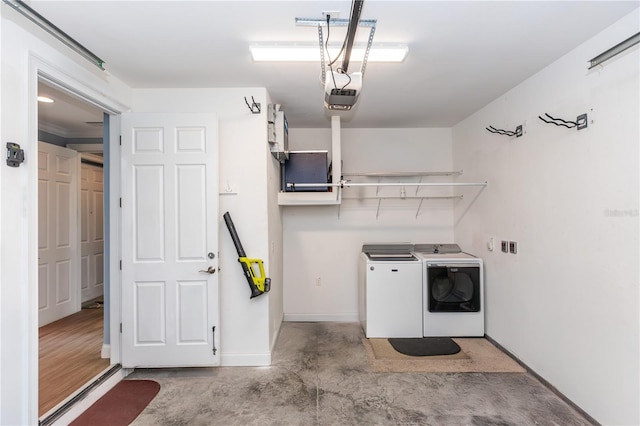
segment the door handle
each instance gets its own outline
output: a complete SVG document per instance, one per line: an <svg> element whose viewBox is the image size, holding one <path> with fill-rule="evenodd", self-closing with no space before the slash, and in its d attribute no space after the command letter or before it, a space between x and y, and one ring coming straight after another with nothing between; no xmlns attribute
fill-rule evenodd
<svg viewBox="0 0 640 426"><path fill-rule="evenodd" d="M199 272L204 273L214 274L216 271L215 267L211 266L209 266L207 270L199 270Z"/></svg>

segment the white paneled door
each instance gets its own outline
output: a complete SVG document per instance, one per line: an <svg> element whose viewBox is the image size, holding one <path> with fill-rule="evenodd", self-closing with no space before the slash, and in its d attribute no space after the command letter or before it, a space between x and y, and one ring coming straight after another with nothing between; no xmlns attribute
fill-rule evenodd
<svg viewBox="0 0 640 426"><path fill-rule="evenodd" d="M81 268L81 301L85 302L103 295L104 257L104 226L103 167L95 165L82 163L80 177L80 228L81 256L80 260Z"/></svg>
<svg viewBox="0 0 640 426"><path fill-rule="evenodd" d="M38 273L39 327L80 311L79 290L79 261L78 212L78 185L79 163L76 151L50 144L39 142L38 154L38 243L39 269Z"/></svg>
<svg viewBox="0 0 640 426"><path fill-rule="evenodd" d="M173 114L129 113L122 115L122 366L129 367L213 366L219 364L219 344L218 238L218 164L217 119L214 114Z"/></svg>

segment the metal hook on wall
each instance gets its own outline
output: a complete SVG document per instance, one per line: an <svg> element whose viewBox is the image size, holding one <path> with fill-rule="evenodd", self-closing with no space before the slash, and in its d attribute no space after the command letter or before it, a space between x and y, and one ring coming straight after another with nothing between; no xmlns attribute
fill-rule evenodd
<svg viewBox="0 0 640 426"><path fill-rule="evenodd" d="M251 97L252 103L250 104L245 95L244 99L246 104L251 112L251 113L255 114L259 114L261 111L261 105L254 100L253 96Z"/></svg>
<svg viewBox="0 0 640 426"><path fill-rule="evenodd" d="M587 114L582 114L577 117L575 121L569 121L559 118L553 117L547 113L545 113L545 116L550 119L548 120L539 115L538 118L544 122L549 124L553 124L557 126L562 126L568 128L576 128L577 130L581 130L587 127Z"/></svg>
<svg viewBox="0 0 640 426"><path fill-rule="evenodd" d="M486 130L492 133L509 136L513 136L520 137L523 135L523 129L522 125L518 125L515 130L516 131L509 131L501 129L498 129L492 126L487 126Z"/></svg>

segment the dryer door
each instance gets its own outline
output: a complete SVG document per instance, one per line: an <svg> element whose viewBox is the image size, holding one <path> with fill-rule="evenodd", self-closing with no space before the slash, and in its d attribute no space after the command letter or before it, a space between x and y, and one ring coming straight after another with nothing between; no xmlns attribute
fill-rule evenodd
<svg viewBox="0 0 640 426"><path fill-rule="evenodd" d="M427 267L427 286L428 308L428 312L480 312L480 270L479 265L451 265L429 264Z"/></svg>

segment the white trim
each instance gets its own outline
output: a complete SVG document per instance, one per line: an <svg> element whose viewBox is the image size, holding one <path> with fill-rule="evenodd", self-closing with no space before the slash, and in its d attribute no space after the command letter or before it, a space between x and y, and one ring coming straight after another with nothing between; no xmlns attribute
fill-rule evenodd
<svg viewBox="0 0 640 426"><path fill-rule="evenodd" d="M36 424L38 417L38 354L39 350L38 331L38 174L37 161L24 162L28 170L27 193L25 200L28 241L25 270L27 286L25 296L29 308L27 325L25 331L28 335L28 359L27 363L28 403L27 411L30 424ZM33 52L29 52L27 91L29 98L27 105L27 142L25 151L33 153L37 152L38 134L37 111L37 86L40 78L112 114L117 114L129 108L114 99L103 94L53 66ZM111 120L110 137L112 178L116 177L115 185L112 179L111 194L111 209L109 214L116 212L117 216L112 216L111 231L111 271L118 270L111 277L110 290L111 348L111 364L120 363L119 325L120 321L120 277L116 259L119 259L120 234L119 223L119 212L114 207L119 204L119 170L120 166L119 155L119 115L114 115Z"/></svg>
<svg viewBox="0 0 640 426"><path fill-rule="evenodd" d="M287 322L359 322L358 313L340 313L336 314L284 314L284 321Z"/></svg>
<svg viewBox="0 0 640 426"><path fill-rule="evenodd" d="M111 349L109 344L103 344L102 346L101 353L101 357L102 359L106 359L110 358Z"/></svg>
<svg viewBox="0 0 640 426"><path fill-rule="evenodd" d="M30 61L37 67L37 73L41 80L54 87L101 109L111 114L117 114L124 111L128 111L129 107L97 90L56 68L50 65L43 59L36 54L30 51Z"/></svg>
<svg viewBox="0 0 640 426"><path fill-rule="evenodd" d="M243 354L233 353L221 354L220 359L220 366L271 366L271 352L266 353L254 354Z"/></svg>
<svg viewBox="0 0 640 426"><path fill-rule="evenodd" d="M121 335L120 331L121 315L121 274L119 263L121 248L121 216L119 200L121 196L120 177L121 171L120 149L121 121L120 115L109 115L109 174L110 208L109 213L110 233L109 237L110 245L110 268L109 299L110 321L110 346L111 364L121 363Z"/></svg>
<svg viewBox="0 0 640 426"><path fill-rule="evenodd" d="M27 303L29 307L27 328L29 337L27 370L28 379L28 416L30 424L36 424L38 419L39 383L39 307L38 238L39 216L38 189L38 163L36 154L32 161L24 161L28 171L27 186L28 193L24 198L27 221L26 225L28 238L27 253L27 279L28 285L26 293ZM37 60L30 56L28 69L27 92L29 100L26 104L27 114L27 135L25 152L38 153L37 92L39 66Z"/></svg>

